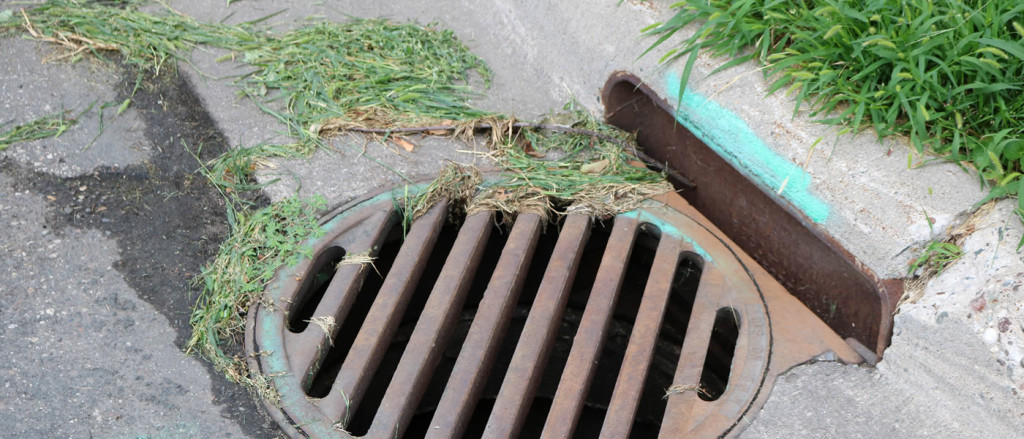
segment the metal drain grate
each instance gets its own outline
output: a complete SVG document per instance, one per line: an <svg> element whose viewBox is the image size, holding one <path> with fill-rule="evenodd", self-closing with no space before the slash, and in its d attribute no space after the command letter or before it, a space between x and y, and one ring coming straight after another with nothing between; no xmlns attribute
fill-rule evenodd
<svg viewBox="0 0 1024 439"><path fill-rule="evenodd" d="M250 312L246 346L252 367L269 377L280 395L280 404L267 407L288 434L294 437L596 437L714 437L737 432L743 418L761 404L776 374L823 353L853 363L861 360L845 343L673 193L640 209L595 224L587 216L567 215L560 224L545 225L537 215L519 214L509 231L497 227L488 211L452 222L444 200L412 224L405 236L391 196L386 193L342 210L323 225L327 234L313 243L315 257L295 266L282 268L267 294L275 306L258 305ZM787 317L774 324L769 315L778 309ZM356 256L373 255L373 263L358 263Z"/></svg>

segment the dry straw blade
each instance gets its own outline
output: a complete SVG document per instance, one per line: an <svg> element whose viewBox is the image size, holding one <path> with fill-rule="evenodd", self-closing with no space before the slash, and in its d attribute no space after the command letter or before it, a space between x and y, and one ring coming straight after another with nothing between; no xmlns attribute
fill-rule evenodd
<svg viewBox="0 0 1024 439"><path fill-rule="evenodd" d="M634 209L646 198L673 190L663 174L652 171L638 164L631 151L632 140L628 134L597 121L587 113L574 110L570 104L567 114L574 122L567 126L560 126L558 131L539 129L535 126L522 126L512 121L491 121L486 125L492 134L491 147L498 166L503 172L495 179L483 180L475 169L457 164L449 164L438 178L429 185L425 191L409 198L406 203L406 211L414 213L406 219L414 219L441 198L448 198L456 208L470 213L482 210L497 211L506 222L522 212L535 213L546 219L561 213L585 213L596 218L606 217Z"/></svg>

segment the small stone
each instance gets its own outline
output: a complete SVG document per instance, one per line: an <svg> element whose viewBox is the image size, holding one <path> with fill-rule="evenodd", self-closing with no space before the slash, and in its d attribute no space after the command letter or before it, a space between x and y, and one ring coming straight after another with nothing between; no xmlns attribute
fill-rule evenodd
<svg viewBox="0 0 1024 439"><path fill-rule="evenodd" d="M987 303L985 298L981 295L970 301L969 305L975 312L979 312L985 309Z"/></svg>
<svg viewBox="0 0 1024 439"><path fill-rule="evenodd" d="M987 344L993 344L997 342L999 337L998 332L993 328L987 328L983 333L983 341Z"/></svg>
<svg viewBox="0 0 1024 439"><path fill-rule="evenodd" d="M1000 333L1006 333L1009 329L1011 324L1010 320L1006 317L1004 317L999 320L997 326Z"/></svg>

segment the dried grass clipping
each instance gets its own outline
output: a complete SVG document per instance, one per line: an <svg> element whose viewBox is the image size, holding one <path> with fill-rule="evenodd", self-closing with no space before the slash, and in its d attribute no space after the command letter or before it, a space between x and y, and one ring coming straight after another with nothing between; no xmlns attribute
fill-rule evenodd
<svg viewBox="0 0 1024 439"><path fill-rule="evenodd" d="M572 204L566 209L566 213L585 214L595 217L604 217L636 209L645 199L673 190L671 184L666 181L657 183L643 184L633 184L619 183L592 185L588 185L574 195L572 199Z"/></svg>
<svg viewBox="0 0 1024 439"><path fill-rule="evenodd" d="M424 214L435 204L444 199L448 199L450 203L449 209L453 216L466 213L458 211L465 209L466 201L472 199L482 181L482 176L478 169L449 161L442 170L438 178L431 182L424 192L414 198L406 207L407 211L411 212L411 219L415 220Z"/></svg>
<svg viewBox="0 0 1024 439"><path fill-rule="evenodd" d="M507 224L512 222L517 213L531 213L539 215L542 223L547 223L553 208L550 198L538 189L531 187L518 187L514 188L498 187L490 187L476 195L469 203L467 207L467 215L482 211L494 211L500 214L499 222Z"/></svg>

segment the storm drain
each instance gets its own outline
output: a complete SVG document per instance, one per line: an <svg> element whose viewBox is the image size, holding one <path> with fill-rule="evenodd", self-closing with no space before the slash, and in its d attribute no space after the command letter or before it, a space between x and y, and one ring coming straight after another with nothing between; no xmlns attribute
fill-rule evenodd
<svg viewBox="0 0 1024 439"><path fill-rule="evenodd" d="M535 214L520 214L510 226L499 226L489 211L454 218L443 200L406 228L389 192L345 208L323 224L325 235L312 243L313 258L280 270L268 293L269 300L250 311L246 346L251 367L270 379L280 398L266 405L287 434L294 437L494 437L714 437L736 434L763 400L776 375L792 366L818 357L856 362L861 360L846 344L674 193L646 202L641 209L602 220L571 214L547 225ZM783 312L787 318L773 321L772 312Z"/></svg>

